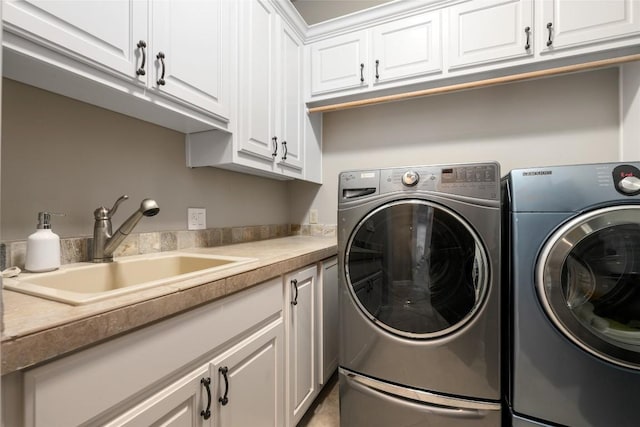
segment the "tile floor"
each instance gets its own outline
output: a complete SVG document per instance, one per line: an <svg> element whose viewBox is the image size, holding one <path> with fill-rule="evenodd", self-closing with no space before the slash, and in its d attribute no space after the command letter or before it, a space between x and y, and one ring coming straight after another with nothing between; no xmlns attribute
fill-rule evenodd
<svg viewBox="0 0 640 427"><path fill-rule="evenodd" d="M297 427L340 427L339 416L339 396L338 392L339 388L337 371L327 383L309 409L299 423Z"/></svg>

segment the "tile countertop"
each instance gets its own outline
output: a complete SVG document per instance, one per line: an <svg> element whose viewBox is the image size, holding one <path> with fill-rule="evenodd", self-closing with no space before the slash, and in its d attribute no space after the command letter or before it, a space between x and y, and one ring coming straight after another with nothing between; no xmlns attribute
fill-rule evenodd
<svg viewBox="0 0 640 427"><path fill-rule="evenodd" d="M91 345L115 336L242 290L278 276L317 262L335 255L337 251L336 238L292 236L288 237L217 247L180 250L184 252L255 258L255 261L171 285L160 286L85 305L73 306L3 289L4 309L4 329L0 348L2 359L1 375L7 374Z"/></svg>

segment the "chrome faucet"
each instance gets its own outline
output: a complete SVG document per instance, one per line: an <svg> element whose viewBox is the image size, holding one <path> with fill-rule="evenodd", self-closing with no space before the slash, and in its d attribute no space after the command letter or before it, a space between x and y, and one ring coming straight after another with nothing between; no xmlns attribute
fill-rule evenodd
<svg viewBox="0 0 640 427"><path fill-rule="evenodd" d="M120 204L129 198L126 194L117 199L113 207L109 209L102 206L96 209L93 214L95 218L92 249L92 260L96 263L113 262L113 253L116 249L129 234L143 216L154 216L159 212L159 208L156 202L151 199L144 199L141 203L140 208L134 212L131 216L122 223L115 233L112 233L112 226L111 219Z"/></svg>

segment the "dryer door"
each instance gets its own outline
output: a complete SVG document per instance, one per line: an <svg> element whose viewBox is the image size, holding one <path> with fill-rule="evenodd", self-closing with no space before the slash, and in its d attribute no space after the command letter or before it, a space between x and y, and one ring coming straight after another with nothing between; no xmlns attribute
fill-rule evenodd
<svg viewBox="0 0 640 427"><path fill-rule="evenodd" d="M422 200L409 199L390 203L380 206L362 219L355 228L346 246L344 263L347 287L355 303L365 315L381 328L400 336L418 339L427 339L450 333L461 327L474 316L486 298L488 284L487 259L486 252L477 235L464 219L454 212L442 206Z"/></svg>
<svg viewBox="0 0 640 427"><path fill-rule="evenodd" d="M585 350L601 358L622 366L640 369L640 206L629 205L604 208L578 216L558 229L547 242L541 252L536 272L536 286L543 306L548 315L562 333Z"/></svg>

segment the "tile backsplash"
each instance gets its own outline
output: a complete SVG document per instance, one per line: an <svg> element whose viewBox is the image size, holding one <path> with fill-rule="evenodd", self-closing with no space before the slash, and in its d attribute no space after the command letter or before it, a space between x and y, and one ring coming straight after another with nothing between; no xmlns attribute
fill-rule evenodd
<svg viewBox="0 0 640 427"><path fill-rule="evenodd" d="M168 231L137 233L131 233L117 249L113 256L118 257L204 247L210 247L262 240L295 235L325 236L332 237L336 235L336 225L327 225L274 224L268 225L216 228L188 231ZM90 261L91 237L79 237L77 238L61 238L61 264ZM0 243L0 269L2 270L13 265L24 269L26 251L26 240L4 242Z"/></svg>

